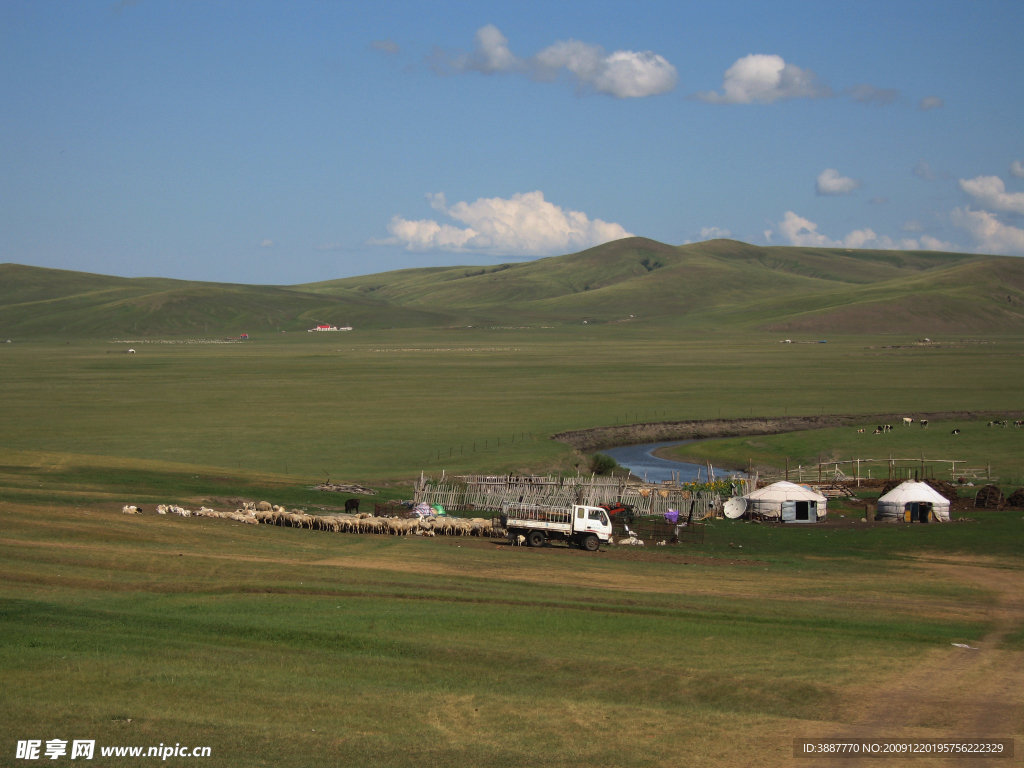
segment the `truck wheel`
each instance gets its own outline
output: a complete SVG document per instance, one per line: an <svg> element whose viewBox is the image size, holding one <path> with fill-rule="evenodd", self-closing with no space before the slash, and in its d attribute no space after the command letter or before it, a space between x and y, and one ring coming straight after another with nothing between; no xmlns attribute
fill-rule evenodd
<svg viewBox="0 0 1024 768"><path fill-rule="evenodd" d="M527 536L527 544L532 547L539 547L544 545L545 541L545 535L540 531L535 531L530 532Z"/></svg>
<svg viewBox="0 0 1024 768"><path fill-rule="evenodd" d="M600 544L600 542L597 536L593 534L589 534L582 539L581 546L584 550L591 552L598 551Z"/></svg>

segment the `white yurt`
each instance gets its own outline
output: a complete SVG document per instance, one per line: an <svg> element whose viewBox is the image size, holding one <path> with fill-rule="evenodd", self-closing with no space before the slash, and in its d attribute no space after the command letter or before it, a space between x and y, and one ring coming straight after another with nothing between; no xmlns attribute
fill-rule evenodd
<svg viewBox="0 0 1024 768"><path fill-rule="evenodd" d="M805 523L815 523L825 517L827 501L826 497L806 486L796 484L786 481L781 481L752 492L745 496L747 512L753 517L780 518L782 522Z"/></svg>
<svg viewBox="0 0 1024 768"><path fill-rule="evenodd" d="M883 520L913 522L949 522L950 501L924 482L907 481L902 483L878 499L876 519Z"/></svg>

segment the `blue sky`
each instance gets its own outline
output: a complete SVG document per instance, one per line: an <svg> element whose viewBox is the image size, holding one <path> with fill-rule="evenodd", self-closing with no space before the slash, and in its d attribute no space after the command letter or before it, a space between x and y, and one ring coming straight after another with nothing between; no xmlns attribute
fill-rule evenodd
<svg viewBox="0 0 1024 768"><path fill-rule="evenodd" d="M124 275L288 284L415 266L493 263L570 252L631 233L678 245L723 234L753 243L938 249L1024 255L1024 64L1020 44L1024 7L1020 2L536 3L290 3L156 1L39 3L7 0L0 11L0 261Z"/></svg>

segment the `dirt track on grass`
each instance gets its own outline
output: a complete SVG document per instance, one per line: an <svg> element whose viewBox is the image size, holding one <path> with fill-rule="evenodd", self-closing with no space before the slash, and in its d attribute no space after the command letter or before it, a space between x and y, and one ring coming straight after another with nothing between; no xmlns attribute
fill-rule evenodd
<svg viewBox="0 0 1024 768"><path fill-rule="evenodd" d="M938 579L966 582L996 594L997 602L985 611L993 627L982 639L968 643L975 649L948 646L929 651L920 664L877 689L859 691L844 707L853 716L839 728L816 728L813 736L824 738L1016 738L1014 759L971 759L964 762L972 766L1020 764L1024 723L1024 651L1002 645L1005 637L1024 625L1024 570L976 557L919 558L917 566ZM908 764L916 766L961 764L952 758L917 758ZM808 761L802 765L834 765L834 760ZM857 764L875 764L874 760L857 760ZM878 764L893 765L890 758Z"/></svg>
<svg viewBox="0 0 1024 768"><path fill-rule="evenodd" d="M903 417L933 421L960 421L1000 419L1019 419L1024 417L1024 412L951 411L947 412L915 413L911 412L878 414L777 417L760 417L656 422L595 428L557 433L551 439L566 443L583 452L592 452L614 447L666 441L754 435L766 435L808 430L869 424L900 424Z"/></svg>

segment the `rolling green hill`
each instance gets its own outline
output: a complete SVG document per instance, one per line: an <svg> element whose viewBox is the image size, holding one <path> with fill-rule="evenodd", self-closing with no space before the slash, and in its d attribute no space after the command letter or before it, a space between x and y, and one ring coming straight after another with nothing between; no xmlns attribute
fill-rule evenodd
<svg viewBox="0 0 1024 768"><path fill-rule="evenodd" d="M57 333L90 337L118 335L236 334L246 332L286 330L299 332L319 323L366 327L442 325L451 321L451 316L438 312L390 305L367 295L336 296L319 294L278 286L254 286L149 278L128 279L8 264L0 265L0 334L8 336L45 336Z"/></svg>
<svg viewBox="0 0 1024 768"><path fill-rule="evenodd" d="M0 335L40 336L61 332L85 336L226 333L304 329L320 321L369 328L390 327L640 321L699 329L759 330L788 333L899 332L904 333L1009 332L1024 329L1024 259L947 253L755 246L731 240L716 240L676 247L637 236L567 255L487 267L419 268L295 286L254 286L144 278L129 279L8 264L0 265Z"/></svg>

